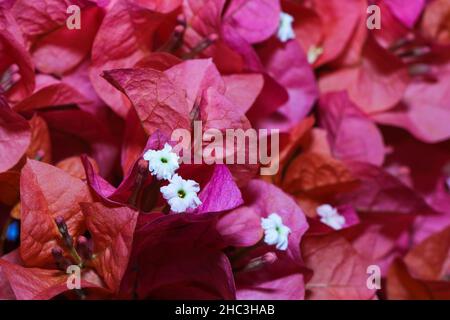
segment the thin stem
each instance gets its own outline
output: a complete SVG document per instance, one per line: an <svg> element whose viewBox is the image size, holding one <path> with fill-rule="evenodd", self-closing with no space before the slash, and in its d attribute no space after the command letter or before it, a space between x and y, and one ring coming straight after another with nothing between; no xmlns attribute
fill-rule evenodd
<svg viewBox="0 0 450 320"><path fill-rule="evenodd" d="M75 247L72 246L70 249L70 253L71 255L75 260L77 264L80 268L84 268L84 264L83 260L78 253L75 248Z"/></svg>

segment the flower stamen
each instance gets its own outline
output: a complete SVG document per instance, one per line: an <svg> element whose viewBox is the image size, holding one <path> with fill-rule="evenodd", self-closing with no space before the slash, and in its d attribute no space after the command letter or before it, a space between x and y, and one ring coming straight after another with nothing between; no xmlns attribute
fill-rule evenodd
<svg viewBox="0 0 450 320"><path fill-rule="evenodd" d="M79 266L82 268L84 264L82 259L75 248L74 245L73 239L70 234L69 234L67 225L63 216L58 216L55 218L55 222L62 237L62 239L66 247L70 252L71 255Z"/></svg>
<svg viewBox="0 0 450 320"><path fill-rule="evenodd" d="M176 173L170 180L169 185L161 187L160 190L163 196L168 202L172 211L177 213L181 213L186 211L189 209L194 209L203 203L201 201L198 197L197 194L200 190L199 184L192 180L185 180L178 175Z"/></svg>
<svg viewBox="0 0 450 320"><path fill-rule="evenodd" d="M148 170L159 180L166 180L171 178L179 167L178 163L179 159L178 155L172 151L172 147L166 143L163 149L159 150L149 150L145 153L143 157L148 163Z"/></svg>
<svg viewBox="0 0 450 320"><path fill-rule="evenodd" d="M171 53L176 51L182 46L187 24L184 15L180 14L177 18L177 24L174 29L168 41L160 47L157 51L162 52L167 52Z"/></svg>

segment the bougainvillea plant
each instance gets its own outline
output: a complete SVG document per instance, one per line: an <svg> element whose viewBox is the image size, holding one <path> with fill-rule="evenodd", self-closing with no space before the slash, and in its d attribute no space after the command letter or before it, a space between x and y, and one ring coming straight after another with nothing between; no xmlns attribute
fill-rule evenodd
<svg viewBox="0 0 450 320"><path fill-rule="evenodd" d="M222 300L399 299L450 299L450 0L8 0L0 1L0 300L59 299L218 299Z"/></svg>

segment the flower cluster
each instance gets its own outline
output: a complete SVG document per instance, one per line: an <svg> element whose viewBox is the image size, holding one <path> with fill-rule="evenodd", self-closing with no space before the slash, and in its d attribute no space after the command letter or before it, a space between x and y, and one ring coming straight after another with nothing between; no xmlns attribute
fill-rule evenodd
<svg viewBox="0 0 450 320"><path fill-rule="evenodd" d="M450 186L450 2L446 0L144 0L0 0L0 299L366 299L426 299L449 298ZM270 166L279 170L271 175L259 174ZM228 145L229 133L243 133ZM260 161L265 153L270 161ZM233 156L245 161L229 161Z"/></svg>
<svg viewBox="0 0 450 320"><path fill-rule="evenodd" d="M162 150L149 150L145 152L143 158L149 162L149 169L152 175L156 176L158 180L164 179L169 180L169 185L165 186L160 189L164 197L170 205L172 211L179 213L185 212L188 209L194 209L199 206L201 202L197 195L200 190L198 183L192 180L185 180L174 172L180 167L178 163L179 159L178 155L172 152L172 148L167 142Z"/></svg>

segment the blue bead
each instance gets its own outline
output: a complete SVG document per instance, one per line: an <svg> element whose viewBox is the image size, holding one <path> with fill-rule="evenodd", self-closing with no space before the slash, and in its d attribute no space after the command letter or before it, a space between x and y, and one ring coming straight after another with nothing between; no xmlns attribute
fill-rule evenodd
<svg viewBox="0 0 450 320"><path fill-rule="evenodd" d="M19 223L16 221L14 221L9 224L9 225L6 232L6 239L9 241L17 241L19 236Z"/></svg>

